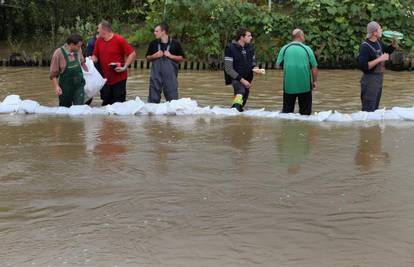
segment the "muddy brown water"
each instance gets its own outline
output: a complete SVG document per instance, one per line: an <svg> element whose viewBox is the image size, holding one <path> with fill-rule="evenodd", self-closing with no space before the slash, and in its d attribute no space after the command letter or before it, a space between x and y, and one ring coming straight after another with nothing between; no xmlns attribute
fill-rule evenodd
<svg viewBox="0 0 414 267"><path fill-rule="evenodd" d="M414 266L414 123L407 121L344 123L312 123L247 117L197 116L91 116L77 117L34 115L0 114L0 266ZM314 95L314 111L335 109L348 114L360 108L358 83L360 76L359 71L320 71L320 91ZM45 68L0 68L0 100L10 94L18 94L24 99L32 99L49 106L57 105ZM222 72L181 72L180 77L181 96L194 98L202 106L229 106L232 90L223 86ZM265 77L256 77L247 108L265 108L269 110L281 110L281 72L269 71ZM411 107L414 103L413 73L386 72L382 107ZM132 70L128 85L128 98L140 97L146 100L149 74L146 70Z"/></svg>

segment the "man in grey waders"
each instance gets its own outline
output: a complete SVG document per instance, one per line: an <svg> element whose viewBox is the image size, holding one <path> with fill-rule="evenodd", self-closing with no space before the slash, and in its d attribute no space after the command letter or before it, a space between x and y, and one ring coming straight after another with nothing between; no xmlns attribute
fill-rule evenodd
<svg viewBox="0 0 414 267"><path fill-rule="evenodd" d="M389 60L389 55L394 51L397 46L395 38L390 46L385 46L380 40L382 33L381 27L376 21L371 21L367 26L367 39L360 45L359 58L359 63L360 67L363 72L363 75L361 79L361 93L362 111L372 112L378 109L382 91L383 81L383 75L385 67L385 61Z"/></svg>
<svg viewBox="0 0 414 267"><path fill-rule="evenodd" d="M178 83L177 79L178 71L178 63L184 60L184 53L180 43L176 40L169 37L168 33L169 27L164 21L154 27L154 34L156 39L151 42L146 53L146 59L152 62L150 78L149 92L148 103L160 103L161 98L161 94L163 91L166 101L169 101L178 99Z"/></svg>

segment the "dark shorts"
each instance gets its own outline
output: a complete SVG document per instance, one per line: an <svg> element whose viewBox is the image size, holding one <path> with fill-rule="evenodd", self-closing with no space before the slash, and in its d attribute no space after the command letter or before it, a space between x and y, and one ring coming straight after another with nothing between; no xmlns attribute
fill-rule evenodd
<svg viewBox="0 0 414 267"><path fill-rule="evenodd" d="M284 93L283 98L283 108L282 112L285 113L292 113L294 112L295 102L296 102L296 98L298 98L299 106L299 113L302 115L309 115L311 114L312 106L312 91L307 92L298 94L292 94Z"/></svg>
<svg viewBox="0 0 414 267"><path fill-rule="evenodd" d="M112 85L106 85L101 89L100 94L102 101L103 99L102 106L104 106L110 104L112 104L118 102L125 102L126 100L126 84L127 80L123 80L119 82Z"/></svg>

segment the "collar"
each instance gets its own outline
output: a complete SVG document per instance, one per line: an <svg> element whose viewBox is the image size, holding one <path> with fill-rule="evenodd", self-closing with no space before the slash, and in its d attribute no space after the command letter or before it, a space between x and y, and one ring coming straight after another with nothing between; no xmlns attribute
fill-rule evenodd
<svg viewBox="0 0 414 267"><path fill-rule="evenodd" d="M242 49L244 48L245 50L246 48L248 45L249 44L245 44L245 46L243 47L237 42L239 41L232 40L232 44L236 45L237 48Z"/></svg>
<svg viewBox="0 0 414 267"><path fill-rule="evenodd" d="M172 41L172 37L171 39L169 35L168 37L168 39L167 43L162 43L161 39L162 38L158 39L158 43L161 44L170 44Z"/></svg>
<svg viewBox="0 0 414 267"><path fill-rule="evenodd" d="M66 43L63 47L68 56L74 56L74 52L70 51L69 50L67 46L67 45Z"/></svg>

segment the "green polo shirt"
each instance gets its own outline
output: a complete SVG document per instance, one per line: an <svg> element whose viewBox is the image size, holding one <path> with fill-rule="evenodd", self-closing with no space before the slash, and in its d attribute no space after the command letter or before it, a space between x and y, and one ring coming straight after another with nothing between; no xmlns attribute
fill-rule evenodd
<svg viewBox="0 0 414 267"><path fill-rule="evenodd" d="M312 88L311 81L311 68L317 68L317 62L313 52L310 47L299 42L294 41L284 46L280 51L277 60L277 65L281 65L283 61L284 77L284 92L291 94L295 94L309 92Z"/></svg>

